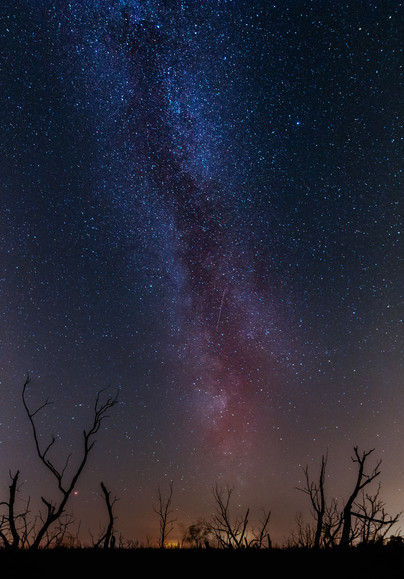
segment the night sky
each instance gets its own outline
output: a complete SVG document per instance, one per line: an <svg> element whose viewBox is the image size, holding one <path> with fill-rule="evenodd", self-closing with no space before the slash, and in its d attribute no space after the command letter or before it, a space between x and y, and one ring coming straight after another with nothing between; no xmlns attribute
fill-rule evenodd
<svg viewBox="0 0 404 579"><path fill-rule="evenodd" d="M57 497L56 487L36 458L30 426L21 404L21 391L27 371L32 378L28 397L33 407L48 398L54 403L36 417L45 444L56 433L55 458L62 465L71 450L74 462L83 427L88 424L96 392L106 387L119 391L119 402L106 420L68 510L74 511L86 541L106 520L99 485L102 480L118 498L116 528L125 538L142 541L158 538L158 518L153 511L158 485L165 494L172 480L177 537L184 527L212 513L214 484L235 486L234 508L251 509L251 519L260 518L263 508L272 510L270 533L280 543L294 529L296 513L308 509L307 497L296 489L303 481L302 466L317 474L322 454L328 453L327 496L345 499L354 482L353 446L374 450L369 465L382 458L382 497L391 515L404 509L403 280L402 214L403 114L402 67L403 3L399 1L243 0L2 0L0 12L1 65L0 344L0 414L1 500L6 500L10 471L21 470L21 494L35 505L41 494Z"/></svg>

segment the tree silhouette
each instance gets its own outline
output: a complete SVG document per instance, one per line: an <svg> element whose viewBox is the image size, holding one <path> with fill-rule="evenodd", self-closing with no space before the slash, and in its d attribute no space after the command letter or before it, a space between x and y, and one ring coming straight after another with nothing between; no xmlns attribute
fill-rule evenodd
<svg viewBox="0 0 404 579"><path fill-rule="evenodd" d="M97 541L94 546L97 547L101 547L101 546L105 549L114 548L115 544L114 526L114 522L115 518L113 512L113 507L119 498L115 497L112 501L111 498L111 492L107 490L105 485L102 481L100 484L103 493L108 514L108 524L106 529L104 533L102 533L100 537Z"/></svg>
<svg viewBox="0 0 404 579"><path fill-rule="evenodd" d="M206 524L210 534L221 548L230 549L237 549L249 547L267 548L271 548L271 541L268 531L268 526L271 512L264 512L259 529L248 533L251 538L247 537L249 518L249 508L245 512L242 516L232 517L230 501L235 488L227 485L224 489L216 485L213 490L213 494L216 505L216 511L212 516L211 520Z"/></svg>
<svg viewBox="0 0 404 579"><path fill-rule="evenodd" d="M48 533L51 527L58 521L60 522L68 501L74 490L86 464L96 441L95 437L98 432L103 421L107 416L107 412L117 403L118 395L107 397L103 402L102 397L102 391L97 393L93 411L93 416L88 430L83 431L81 454L78 465L71 476L67 477L67 469L70 459L70 454L67 458L63 467L59 469L50 457L50 452L56 442L56 438L53 434L49 442L44 448L40 442L40 438L35 420L39 413L50 404L48 399L42 404L33 410L29 407L27 399L27 390L31 380L28 374L22 389L22 402L31 425L37 456L56 482L61 495L60 502L53 502L42 495L41 499L46 508L45 515L40 518L40 524L39 528L32 527L30 531L33 535L29 543L30 549L36 549L44 542L50 542ZM7 512L3 519L6 524L6 532L0 531L4 546L15 549L20 546L22 541L28 542L27 523L22 531L18 529L17 521L22 515L16 515L14 507L19 471L12 478L12 484L10 485L9 500L6 504ZM58 528L65 528L62 521Z"/></svg>
<svg viewBox="0 0 404 579"><path fill-rule="evenodd" d="M385 512L385 504L380 497L381 484L379 483L377 491L374 495L370 495L362 491L362 501L355 503L355 512L352 514L359 520L358 537L362 544L374 543L385 538L386 535L393 525L397 523L401 513L396 514L393 518Z"/></svg>
<svg viewBox="0 0 404 579"><path fill-rule="evenodd" d="M355 456L351 458L353 462L358 464L358 471L355 486L343 509L343 521L342 534L340 542L340 547L345 548L349 546L351 539L351 531L353 511L353 506L358 495L364 487L368 485L376 478L380 475L380 469L381 461L380 459L372 472L368 476L364 471L366 461L374 450L364 451L360 456L357 445L354 449Z"/></svg>
<svg viewBox="0 0 404 579"><path fill-rule="evenodd" d="M185 531L183 537L183 543L192 547L196 548L209 547L209 529L206 524L204 520L198 520L197 522L190 525L188 527Z"/></svg>
<svg viewBox="0 0 404 579"><path fill-rule="evenodd" d="M0 530L0 536L3 541L4 548L9 549L17 549L20 544L20 535L18 531L16 522L17 518L15 511L15 502L18 480L20 472L18 471L12 476L10 472L11 482L9 489L9 498L8 502L5 501L0 504L7 506L7 514L2 518Z"/></svg>
<svg viewBox="0 0 404 579"><path fill-rule="evenodd" d="M327 503L325 493L325 474L327 459L324 455L322 456L319 477L317 483L310 479L308 467L304 468L305 480L305 486L299 489L309 496L312 512L316 522L315 526L305 523L300 513L297 518L297 532L292 535L296 545L315 548L339 546L345 548L359 541L363 543L373 542L379 538L385 536L388 531L398 520L401 513L393 517L386 514L384 504L380 498L380 483L376 493L372 495L364 492L364 488L380 475L380 460L370 474L365 473L365 464L374 449L359 454L358 447L354 447L354 456L351 461L358 464L358 470L354 488L344 506L341 510L336 499L332 499L330 503ZM361 501L357 499L360 495L362 497Z"/></svg>
<svg viewBox="0 0 404 579"><path fill-rule="evenodd" d="M323 523L326 510L326 504L324 484L325 476L325 471L328 458L322 455L319 479L317 484L310 480L308 468L307 465L304 470L306 484L304 488L299 489L309 496L311 504L316 520L316 527L313 539L313 548L319 548L323 530Z"/></svg>
<svg viewBox="0 0 404 579"><path fill-rule="evenodd" d="M220 488L217 484L213 490L216 507L216 513L213 514L210 526L210 531L220 546L229 549L239 548L244 546L244 540L246 533L248 523L249 509L246 510L244 516L238 517L232 520L230 509L231 498L235 488L227 485L225 489Z"/></svg>
<svg viewBox="0 0 404 579"><path fill-rule="evenodd" d="M173 531L175 519L171 519L170 516L172 512L171 508L173 493L173 483L171 480L169 487L169 493L167 497L163 497L160 487L158 487L158 506L153 505L153 509L159 517L160 531L159 540L159 544L160 548L164 549L167 537Z"/></svg>

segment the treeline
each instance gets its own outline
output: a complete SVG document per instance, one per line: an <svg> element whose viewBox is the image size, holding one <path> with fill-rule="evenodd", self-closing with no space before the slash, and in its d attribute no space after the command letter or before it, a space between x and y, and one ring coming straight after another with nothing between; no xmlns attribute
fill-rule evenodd
<svg viewBox="0 0 404 579"><path fill-rule="evenodd" d="M78 482L87 463L102 424L109 412L118 403L118 396L101 391L96 396L91 419L87 428L83 432L75 469L67 468L71 457L67 457L63 467L58 467L50 456L57 440L53 435L45 446L38 432L36 421L39 414L50 404L48 400L35 408L30 408L27 393L30 383L29 374L22 387L22 403L31 427L38 459L54 480L61 498L57 502L42 496L43 512L36 516L31 513L29 500L22 509L17 508L17 496L20 472L11 473L7 499L0 503L0 549L11 552L44 549L52 547L82 547L78 538L72 531L74 519L66 510L70 498L74 493ZM304 486L299 489L306 495L310 506L311 520L306 522L300 514L296 518L296 527L286 545L288 549L300 548L321 551L337 547L341 550L360 545L384 545L388 541L390 546L403 547L403 540L400 533L387 537L402 514L389 515L382 500L380 481L374 493L370 493L370 485L380 477L381 460L373 468L369 468L369 459L375 449L361 452L354 446L352 460L356 467L356 475L349 497L341 507L335 498L327 498L325 485L327 464L327 456L322 456L317 477L313 479L307 466L304 470ZM270 532L271 511L264 511L260 522L253 527L250 522L250 511L235 515L232 502L234 488L229 486L221 487L217 485L213 490L214 512L209 519L201 519L189 526L175 545L190 549L221 550L273 550ZM105 550L141 547L122 538L115 528L114 506L117 500L101 481L100 485L105 503L106 522L104 530L92 539L92 547ZM176 521L173 517L173 483L170 483L168 493L164 495L159 486L156 504L152 505L159 521L159 534L157 545L161 550L172 545L170 538L175 528Z"/></svg>

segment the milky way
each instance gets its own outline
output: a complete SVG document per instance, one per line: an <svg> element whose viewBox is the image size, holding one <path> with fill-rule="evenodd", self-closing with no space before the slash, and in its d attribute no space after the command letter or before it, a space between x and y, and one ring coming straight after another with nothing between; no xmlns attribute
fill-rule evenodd
<svg viewBox="0 0 404 579"><path fill-rule="evenodd" d="M221 452L230 444L241 445L251 425L251 409L256 391L272 389L269 378L260 379L266 348L267 366L280 352L279 314L273 306L269 289L255 270L257 254L253 238L254 218L248 205L253 202L238 181L244 173L229 178L226 169L229 157L234 162L225 147L229 140L225 108L220 87L231 83L226 61L226 48L219 47L218 60L224 62L212 66L208 64L207 40L199 29L207 25L202 11L202 24L194 24L182 15L176 24L170 10L131 10L127 7L110 12L110 17L115 26L101 28L100 51L114 50L113 55L119 54L119 70L108 70L109 83L116 83L115 74L128 89L121 95L122 102L113 120L112 143L105 142L111 135L111 128L96 129L107 150L96 173L112 188L113 200L132 216L118 231L130 241L141 231L138 242L145 252L140 265L136 249L130 252L127 266L138 270L143 266L145 277L142 281L153 303L146 316L164 313L160 331L168 336L162 345L164 357L168 348L186 373L179 388L183 388L203 431L213 431L220 439L218 443ZM118 166L120 180L127 178L125 190L113 190L116 175L111 176L110 156L124 157L125 172ZM224 11L221 26L230 27L233 16ZM90 86L91 92L101 87L98 74ZM128 291L133 283L131 271L128 275ZM86 77L87 91L84 98L91 100ZM104 87L99 98L103 101L106 95ZM100 61L102 78L105 63ZM242 65L236 60L233 67ZM194 38L202 34L202 41Z"/></svg>
<svg viewBox="0 0 404 579"><path fill-rule="evenodd" d="M315 461L329 448L329 462L348 460L353 444L375 447L386 463L387 493L397 505L404 473L387 449L401 452L402 419L402 258L400 205L402 193L402 113L401 70L402 4L398 2L293 2L91 0L67 2L4 2L1 9L2 72L1 173L2 190L1 225L1 388L6 401L2 418L3 463L35 458L19 403L19 391L28 370L39 398L51 395L63 408L54 420L64 442L98 390L106 385L120 389L120 410L105 434L105 452L93 460L82 508L98 498L95 486L109 460L115 470L108 483L136 515L129 521L122 515L124 532L143 534L144 509L159 481L176 480L184 518L203 515L212 485L219 480L237 484L253 506L290 504L303 464ZM281 507L276 524L285 531ZM205 496L201 504L195 501L195 492Z"/></svg>

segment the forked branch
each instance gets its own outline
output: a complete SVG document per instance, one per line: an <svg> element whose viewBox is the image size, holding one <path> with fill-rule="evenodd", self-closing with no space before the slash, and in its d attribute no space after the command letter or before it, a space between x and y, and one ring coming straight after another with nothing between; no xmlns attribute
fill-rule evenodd
<svg viewBox="0 0 404 579"><path fill-rule="evenodd" d="M45 408L51 404L48 399L34 410L30 410L27 400L27 388L31 381L28 374L22 389L22 399L24 407L31 425L37 454L43 464L57 481L57 485L62 497L59 503L53 503L44 497L41 497L43 502L46 507L46 514L41 527L37 533L32 544L32 548L37 548L50 527L64 512L67 503L87 462L90 453L96 441L95 436L98 432L104 419L108 417L108 411L118 403L118 393L113 396L108 396L104 401L102 398L103 391L97 393L96 399L94 404L92 421L88 430L83 430L81 457L75 470L71 476L70 480L66 480L66 471L69 463L70 455L67 458L63 467L59 469L50 458L49 453L56 441L56 437L52 435L50 442L42 449L39 439L38 431L34 418Z"/></svg>

